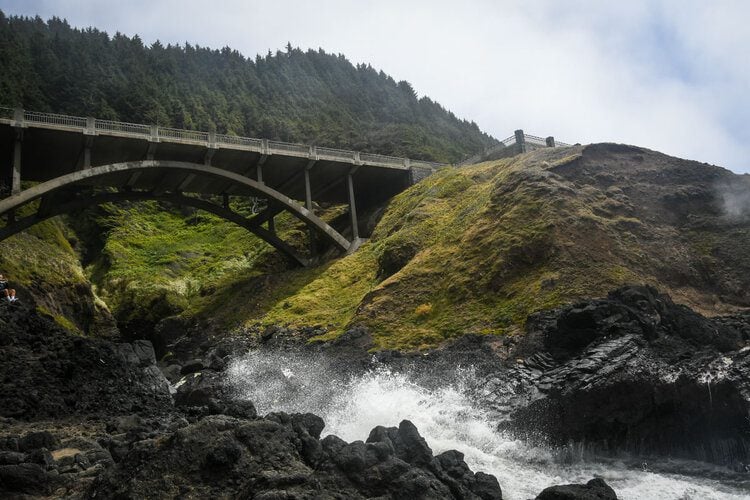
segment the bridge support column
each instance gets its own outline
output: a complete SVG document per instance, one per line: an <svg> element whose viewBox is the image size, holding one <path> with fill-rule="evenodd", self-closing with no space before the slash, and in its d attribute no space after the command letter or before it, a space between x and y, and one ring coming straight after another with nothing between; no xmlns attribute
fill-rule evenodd
<svg viewBox="0 0 750 500"><path fill-rule="evenodd" d="M309 160L304 172L305 196L305 208L314 214L312 203L312 196L310 178L310 171L315 164L316 160ZM315 254L316 245L315 238L315 232L311 227L308 231L309 235L309 247L311 256Z"/></svg>
<svg viewBox="0 0 750 500"><path fill-rule="evenodd" d="M86 170L91 168L91 150L93 146L94 137L86 135L85 139L82 163L82 169Z"/></svg>
<svg viewBox="0 0 750 500"><path fill-rule="evenodd" d="M256 178L258 183L264 184L263 177L263 166L267 158L267 154L261 154L258 161L256 165ZM267 226L269 231L275 234L275 224L273 216L268 219ZM267 150L267 146L264 146L264 150Z"/></svg>
<svg viewBox="0 0 750 500"><path fill-rule="evenodd" d="M553 136L552 136L545 138L545 142L547 146L547 147L551 147L554 148L555 146L555 140Z"/></svg>
<svg viewBox="0 0 750 500"><path fill-rule="evenodd" d="M11 178L11 194L18 194L21 190L21 166L22 150L23 130L19 128L15 132L15 136L13 160Z"/></svg>
<svg viewBox="0 0 750 500"><path fill-rule="evenodd" d="M347 175L347 185L351 225L352 235L352 243L354 244L359 238L358 223L353 182L353 175L356 171L358 167L354 167Z"/></svg>
<svg viewBox="0 0 750 500"><path fill-rule="evenodd" d="M515 135L516 148L518 153L524 153L527 151L525 141L525 135L522 129L520 129L515 131L514 135Z"/></svg>

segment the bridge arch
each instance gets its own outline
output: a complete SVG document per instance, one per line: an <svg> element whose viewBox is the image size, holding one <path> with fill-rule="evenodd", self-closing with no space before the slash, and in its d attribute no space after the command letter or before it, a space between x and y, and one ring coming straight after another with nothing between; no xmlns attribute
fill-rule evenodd
<svg viewBox="0 0 750 500"><path fill-rule="evenodd" d="M255 195L268 200L270 213L275 212L273 205L289 212L334 246L345 252L353 249L353 245L337 231L299 203L262 183L230 171L206 165L178 161L147 160L98 166L66 174L42 183L0 200L0 216L8 215L8 224L0 229L0 241L48 218L87 207L115 201L130 201L153 200L188 206L207 211L232 222L252 232L302 266L309 265L310 260L300 255L273 232L264 228L260 224L269 218L262 213L252 218L248 218L221 205L199 198L187 196L175 189L160 192L156 185L147 190L122 189L122 182L113 182L124 172L136 173L148 170L166 172L178 171L190 175L220 179L231 185L241 186ZM42 200L33 214L17 220L13 215L36 200ZM116 188L120 190L92 194L83 190L93 184L103 187ZM60 199L60 194L66 195L64 200Z"/></svg>

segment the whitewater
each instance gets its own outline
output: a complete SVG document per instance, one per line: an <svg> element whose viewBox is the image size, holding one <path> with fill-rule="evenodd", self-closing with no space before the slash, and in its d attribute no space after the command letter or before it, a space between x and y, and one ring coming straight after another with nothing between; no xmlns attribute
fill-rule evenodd
<svg viewBox="0 0 750 500"><path fill-rule="evenodd" d="M471 369L458 369L426 385L423 378L411 376L408 370L396 372L384 367L346 376L323 357L300 353L252 352L232 363L227 371L228 382L238 398L254 401L259 413L282 411L290 413L311 412L321 416L326 424L323 435L333 434L347 441L365 440L376 425L397 426L401 420L408 419L414 423L435 454L452 449L462 452L470 469L495 475L503 490L503 499L524 500L533 498L545 488L554 484L584 483L595 477L601 477L616 491L618 498L626 500L729 500L750 499L750 488L746 477L723 468L696 462L661 459L655 461L630 457L617 459L588 457L574 452L530 445L496 429L490 414L468 389L474 373Z"/></svg>

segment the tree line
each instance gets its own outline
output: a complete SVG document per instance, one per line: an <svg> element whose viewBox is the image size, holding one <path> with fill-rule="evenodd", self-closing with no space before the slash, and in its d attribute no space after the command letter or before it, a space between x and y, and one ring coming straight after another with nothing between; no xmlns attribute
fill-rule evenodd
<svg viewBox="0 0 750 500"><path fill-rule="evenodd" d="M112 35L94 28L76 29L59 17L48 19L7 16L0 10L0 106L20 106L31 110L88 116L123 121L250 136L446 162L459 160L495 144L497 140L482 132L474 122L462 120L428 97L418 97L412 86L364 64L354 65L342 55L330 54L321 49L304 51L289 45L283 50L250 59L228 47L217 50L188 43L183 45L145 44L138 36Z"/></svg>

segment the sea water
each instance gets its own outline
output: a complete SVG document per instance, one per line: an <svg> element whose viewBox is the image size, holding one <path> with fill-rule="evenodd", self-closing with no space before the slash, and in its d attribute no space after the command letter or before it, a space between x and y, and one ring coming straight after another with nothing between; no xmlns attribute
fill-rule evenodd
<svg viewBox="0 0 750 500"><path fill-rule="evenodd" d="M379 425L396 426L404 419L412 420L435 454L452 449L462 452L470 469L496 475L505 498L511 500L532 499L546 487L557 484L584 483L595 477L601 477L616 491L618 498L626 500L697 500L750 499L750 479L747 474L734 473L722 468L696 462L661 459L656 461L631 457L619 460L608 458L570 460L570 455L553 449L530 445L498 430L489 412L468 388L474 375L470 368L457 369L452 373L441 373L440 379L424 385L424 377L411 376L408 370L393 371L385 367L345 376L323 357L308 354L253 352L231 363L227 372L228 380L238 398L252 400L261 414L275 411L315 413L323 418L326 425L322 435L334 434L348 442L367 439L371 429Z"/></svg>

